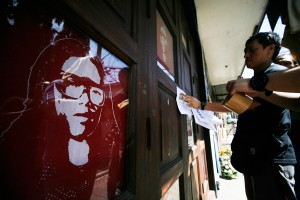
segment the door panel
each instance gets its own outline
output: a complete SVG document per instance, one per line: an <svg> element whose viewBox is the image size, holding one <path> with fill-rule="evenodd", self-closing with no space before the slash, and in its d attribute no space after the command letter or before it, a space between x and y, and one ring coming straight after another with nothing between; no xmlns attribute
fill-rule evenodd
<svg viewBox="0 0 300 200"><path fill-rule="evenodd" d="M199 174L200 172L198 166L199 168L198 160L197 158L195 159L191 162L191 180L192 194L193 200L196 199L194 200L200 199L200 191L199 191L200 189L199 184L200 186Z"/></svg>
<svg viewBox="0 0 300 200"><path fill-rule="evenodd" d="M207 165L204 138L203 128L194 121L192 129L194 138L194 146L190 148L189 154L189 158L188 162L190 167L191 175L190 177L192 194L191 195L193 199L208 199L209 191L208 182ZM199 99L200 99L200 81L198 77L199 72L199 60L202 60L197 58L200 56L196 54L196 51L194 41L192 37L191 31L188 26L185 15L182 13L180 20L181 28L180 30L181 34L182 69L181 79L182 84L182 88L189 94Z"/></svg>
<svg viewBox="0 0 300 200"><path fill-rule="evenodd" d="M116 50L118 56L124 57L126 59L130 59L137 60L137 44L136 40L137 34L137 4L135 0L117 1L111 0L95 1L67 0L63 0L64 4L61 2L51 2L51 5L62 12L67 14L71 21L76 21L75 26L79 26L84 29L85 32L90 32L95 35L104 46L109 45L112 51ZM68 10L60 10L66 6ZM98 34L94 34L96 30Z"/></svg>
<svg viewBox="0 0 300 200"><path fill-rule="evenodd" d="M162 160L159 174L163 195L168 189L177 177L185 177L179 179L181 188L181 197L189 199L205 199L209 189L207 180L206 159L202 128L194 123L191 127L187 127L187 118L179 113L176 103L176 87L179 87L189 94L198 96L200 90L197 76L195 51L189 28L184 20L185 18L180 4L172 5L164 1L160 1L157 5L162 22L158 23L164 25L172 35L168 34L161 41L161 36L157 33L157 48L164 44L168 56L168 41L172 38L173 55L166 58L174 58L174 79L170 78L165 72L169 67L157 67L156 74L157 80L159 101L158 102L160 110L159 121L159 136L161 145L160 152ZM194 135L192 143L191 152L188 146L188 135ZM190 153L186 155L183 151L189 151ZM176 10L170 11L171 7ZM179 161L183 165L178 165Z"/></svg>
<svg viewBox="0 0 300 200"><path fill-rule="evenodd" d="M183 70L182 68L183 72L183 88L187 93L191 94L192 92L192 87L191 82L192 84L191 77L191 67L187 59L186 55L182 50L183 54L183 66L182 64Z"/></svg>
<svg viewBox="0 0 300 200"><path fill-rule="evenodd" d="M206 161L206 157L205 146L204 141L202 141L197 145L199 149L198 153L199 157L199 165L200 183L200 192L203 199L207 199L209 194L208 176Z"/></svg>
<svg viewBox="0 0 300 200"><path fill-rule="evenodd" d="M174 94L175 93L167 93L169 92L164 90L160 86L159 90L160 104L160 116L161 122L160 120L161 131L160 136L161 134L161 164L159 165L163 166L168 163L179 157L181 155L181 151L179 142L181 141L180 134L179 118L180 116L178 112L176 100Z"/></svg>

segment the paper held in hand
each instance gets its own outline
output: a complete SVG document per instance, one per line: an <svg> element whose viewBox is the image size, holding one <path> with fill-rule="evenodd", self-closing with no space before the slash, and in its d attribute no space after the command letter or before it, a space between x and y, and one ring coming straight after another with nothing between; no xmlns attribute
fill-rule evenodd
<svg viewBox="0 0 300 200"><path fill-rule="evenodd" d="M225 99L222 104L227 108L232 111L238 114L240 114L244 112L249 108L253 101L253 99L249 96L243 93L242 93L239 92L232 95L229 94Z"/></svg>

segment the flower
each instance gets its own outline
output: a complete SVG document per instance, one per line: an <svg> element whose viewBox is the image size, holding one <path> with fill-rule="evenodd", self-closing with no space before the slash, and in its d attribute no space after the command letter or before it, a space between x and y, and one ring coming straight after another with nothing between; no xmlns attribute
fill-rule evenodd
<svg viewBox="0 0 300 200"><path fill-rule="evenodd" d="M232 151L229 149L220 149L219 153L220 157L221 173L222 173L221 176L228 179L233 179L237 177L238 173L232 166L230 160L231 154L232 156Z"/></svg>

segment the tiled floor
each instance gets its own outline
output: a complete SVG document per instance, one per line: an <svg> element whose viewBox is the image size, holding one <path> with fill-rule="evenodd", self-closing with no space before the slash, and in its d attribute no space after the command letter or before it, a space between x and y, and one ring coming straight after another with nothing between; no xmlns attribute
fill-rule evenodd
<svg viewBox="0 0 300 200"><path fill-rule="evenodd" d="M236 179L228 180L220 178L220 186L217 195L217 200L247 200L244 187L244 179L243 174L241 174L239 173L237 178Z"/></svg>

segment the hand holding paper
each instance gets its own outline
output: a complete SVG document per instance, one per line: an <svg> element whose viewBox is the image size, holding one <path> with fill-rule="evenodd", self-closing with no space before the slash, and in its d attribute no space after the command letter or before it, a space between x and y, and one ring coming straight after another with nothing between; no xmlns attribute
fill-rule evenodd
<svg viewBox="0 0 300 200"><path fill-rule="evenodd" d="M192 115L192 113L191 109L187 104L186 102L180 99L181 95L181 94L185 94L185 92L179 88L177 86L177 95L176 99L178 108L181 114Z"/></svg>
<svg viewBox="0 0 300 200"><path fill-rule="evenodd" d="M188 106L187 102L181 99L182 94L186 94L184 91L177 87L177 95L176 99L178 107L179 110L181 114L192 115L194 115L195 121L198 124L204 127L212 130L216 132L216 128L215 128L214 124L222 124L223 122L222 120L215 116L213 112L211 111L204 110L192 108Z"/></svg>

